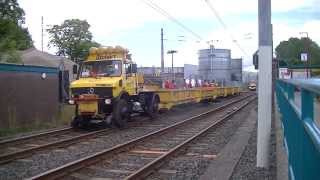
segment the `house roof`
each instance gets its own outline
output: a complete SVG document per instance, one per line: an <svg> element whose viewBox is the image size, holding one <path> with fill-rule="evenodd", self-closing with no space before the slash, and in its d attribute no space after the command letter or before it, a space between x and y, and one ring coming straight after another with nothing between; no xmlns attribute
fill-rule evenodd
<svg viewBox="0 0 320 180"><path fill-rule="evenodd" d="M22 61L25 65L34 65L52 67L59 67L59 64L60 66L62 60L63 60L66 67L70 67L75 64L74 62L64 57L62 57L47 53L48 52L41 52L41 51L34 48L31 48L20 52Z"/></svg>

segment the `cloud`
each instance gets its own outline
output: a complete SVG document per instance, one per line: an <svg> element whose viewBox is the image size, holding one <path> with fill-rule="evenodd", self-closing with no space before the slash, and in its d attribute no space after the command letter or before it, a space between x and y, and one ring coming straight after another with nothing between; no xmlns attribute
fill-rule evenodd
<svg viewBox="0 0 320 180"><path fill-rule="evenodd" d="M149 8L145 7L145 5L138 0L132 0L128 1L124 0L112 1L105 1L93 0L89 1L79 0L70 0L66 1L62 0L39 0L35 2L25 1L20 0L21 7L26 11L26 25L29 29L35 42L36 47L40 48L41 40L41 16L45 17L44 18L45 29L49 25L60 24L67 19L76 18L88 21L91 26L90 30L96 40L102 39L114 33L124 30L135 28L141 25L147 21L156 20L163 20L164 18ZM47 43L48 37L44 37Z"/></svg>
<svg viewBox="0 0 320 180"><path fill-rule="evenodd" d="M309 37L314 41L320 44L320 35L318 31L320 28L320 20L315 20L306 22L305 23L298 26L291 26L291 25L284 22L278 22L273 25L274 27L274 44L275 46L279 44L280 42L284 40L288 40L291 37L296 37L301 38L299 37L305 36L305 34L301 34L301 32L307 32Z"/></svg>
<svg viewBox="0 0 320 180"><path fill-rule="evenodd" d="M241 48L246 52L246 56L241 50L233 41L228 32L221 28L217 29L211 31L205 39L211 40L215 48L222 48L231 49L231 54L232 58L243 58L244 60L242 65L246 67L252 65L251 55L257 50L257 26L253 23L247 22L243 22L245 23L234 24L231 29L237 31L231 32L234 37L239 37L236 39ZM199 49L209 48L209 44L205 41L199 43L193 42L189 42L181 46L178 50L180 53L177 54L176 57L177 62L180 62L180 64L186 63L191 64L198 64L198 55L197 53Z"/></svg>
<svg viewBox="0 0 320 180"><path fill-rule="evenodd" d="M275 12L286 12L297 9L313 6L316 2L316 0L279 0L277 1L272 1L272 11Z"/></svg>
<svg viewBox="0 0 320 180"><path fill-rule="evenodd" d="M303 26L301 30L301 31L308 32L310 38L317 42L319 46L320 44L320 35L319 31L320 27L320 20L314 20L312 21L306 22Z"/></svg>
<svg viewBox="0 0 320 180"><path fill-rule="evenodd" d="M152 25L161 27L164 24L172 29L173 25L176 29L182 29L172 22L170 25L168 19L150 7L142 0L119 0L115 1L107 0L92 0L88 1L84 0L37 0L31 1L23 0L19 0L20 5L26 11L26 26L28 27L37 48L41 49L41 16L44 16L45 29L47 25L60 24L66 19L75 18L86 19L91 26L90 30L93 34L94 40L107 45L121 39L129 34L135 36L138 34L132 33L137 29L141 29L142 33L146 25ZM202 21L204 23L216 25L210 29L202 29L203 42L197 43L193 40L171 47L180 51L175 55L176 65L181 65L185 63L197 64L198 54L197 56L198 49L207 48L206 40L220 40L214 41L217 48L231 48L233 57L244 57L244 65L246 67L251 65L251 56L258 47L257 18L258 0L243 0L239 1L231 0L209 0L219 13L238 42L247 53L246 55L233 43L229 35L223 30L204 0L152 0L158 5L179 20L185 23L192 30L199 27L190 26L190 21ZM320 35L317 31L320 29L320 20L306 21L298 25L293 25L288 21L290 18L278 20L273 16L274 30L274 43L275 47L281 40L286 40L291 36L300 37L299 32L304 31L309 32L309 36L320 43ZM318 0L283 0L279 1L272 1L272 12L275 13L279 12L284 13L303 8L312 8L319 7ZM141 45L140 42L132 42L129 44L138 44L133 50L142 54L137 55L139 58L138 63L145 65L160 65L160 61L150 61L150 59L159 59L159 53L152 55L144 52L143 46L151 46L146 44ZM48 50L45 45L48 43L48 35L45 33L44 41L46 51L54 52L54 49ZM170 56L166 55L166 64L170 65ZM145 34L143 38L151 38ZM251 33L249 38L244 35ZM159 52L157 46L155 52Z"/></svg>
<svg viewBox="0 0 320 180"><path fill-rule="evenodd" d="M258 29L257 25L253 22L248 21L246 22L242 22L237 24L233 24L232 28L233 32L231 32L238 42L242 48L246 51L247 55L243 55L245 54L233 42L229 35L229 33L225 32L222 28L213 30L209 34L205 39L212 40L215 46L215 48L224 48L231 49L232 58L236 58L243 57L243 67L247 69L252 70L252 56L254 52L258 49ZM282 41L287 40L291 37L301 37L300 32L308 32L310 38L320 44L320 34L317 32L320 28L320 20L316 21L312 21L306 22L299 27L292 26L289 24L282 22L278 22L273 25L273 38L274 48ZM197 64L198 59L197 50L200 49L207 48L210 46L205 42L198 43L190 42L183 45L178 48L179 53L175 57L177 64L181 65L184 63Z"/></svg>

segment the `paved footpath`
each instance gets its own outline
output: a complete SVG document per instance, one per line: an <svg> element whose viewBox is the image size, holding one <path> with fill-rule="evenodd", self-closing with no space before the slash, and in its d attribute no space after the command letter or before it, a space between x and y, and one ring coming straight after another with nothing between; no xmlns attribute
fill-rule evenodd
<svg viewBox="0 0 320 180"><path fill-rule="evenodd" d="M221 153L217 155L217 157L209 166L206 171L200 178L200 180L226 180L230 179L231 175L245 148L251 135L251 133L255 126L256 122L256 118L257 116L255 110L251 110L249 115L248 117L235 133L227 145L220 151Z"/></svg>
<svg viewBox="0 0 320 180"><path fill-rule="evenodd" d="M280 179L287 180L286 167L286 155L284 151L283 146L281 123L279 119L279 114L275 113L272 125L270 148L270 157L269 155L270 166L268 169L264 168L256 168L256 159L257 123L257 109L253 108L250 112L242 124L234 134L226 146L221 150L216 159L212 161L204 174L200 178L200 180L230 180L248 179L252 180L259 179ZM276 162L280 160L280 163Z"/></svg>

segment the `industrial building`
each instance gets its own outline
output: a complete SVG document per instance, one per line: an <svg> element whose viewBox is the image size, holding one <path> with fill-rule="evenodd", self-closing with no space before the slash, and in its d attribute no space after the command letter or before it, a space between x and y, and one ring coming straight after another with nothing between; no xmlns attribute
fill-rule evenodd
<svg viewBox="0 0 320 180"><path fill-rule="evenodd" d="M234 85L240 85L242 81L242 58L235 59L231 59L231 50L229 49L216 49L211 45L209 49L203 49L199 50L199 67L198 69L199 75L203 80L207 80L216 82L223 86Z"/></svg>

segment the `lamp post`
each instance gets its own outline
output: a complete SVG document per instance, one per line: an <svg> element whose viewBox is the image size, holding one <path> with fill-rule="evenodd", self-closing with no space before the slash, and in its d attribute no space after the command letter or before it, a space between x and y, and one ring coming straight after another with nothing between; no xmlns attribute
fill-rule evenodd
<svg viewBox="0 0 320 180"><path fill-rule="evenodd" d="M171 54L172 58L172 72L171 72L173 76L173 81L175 78L174 73L173 60L173 54L178 52L175 50L170 50L167 52L167 54Z"/></svg>
<svg viewBox="0 0 320 180"><path fill-rule="evenodd" d="M310 66L310 60L309 60L310 58L308 44L308 42L307 42L309 38L308 33L309 32L299 32L300 36L301 35L303 36L300 38L304 38L304 47L306 55L306 61L304 63L306 71L306 75L308 79L311 75L309 68L309 67L306 66ZM304 33L307 36L303 37ZM301 60L303 60L302 58Z"/></svg>

